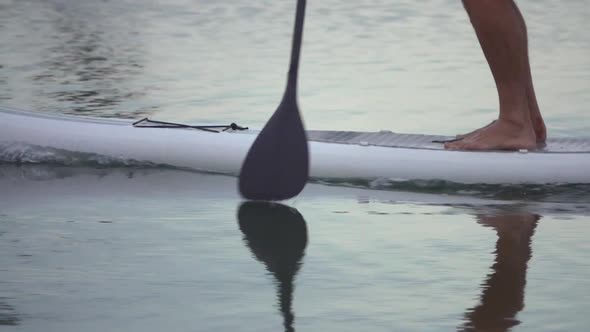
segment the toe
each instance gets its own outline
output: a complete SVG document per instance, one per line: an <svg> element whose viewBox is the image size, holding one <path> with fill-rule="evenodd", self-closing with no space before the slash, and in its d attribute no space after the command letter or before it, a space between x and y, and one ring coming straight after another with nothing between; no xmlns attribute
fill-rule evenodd
<svg viewBox="0 0 590 332"><path fill-rule="evenodd" d="M463 141L455 141L453 142L445 143L444 146L445 149L450 150L458 150L462 149Z"/></svg>

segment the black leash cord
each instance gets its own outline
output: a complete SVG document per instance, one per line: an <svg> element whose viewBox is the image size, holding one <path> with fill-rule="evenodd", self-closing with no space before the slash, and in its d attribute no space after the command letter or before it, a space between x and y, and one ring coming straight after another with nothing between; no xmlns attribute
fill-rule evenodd
<svg viewBox="0 0 590 332"><path fill-rule="evenodd" d="M176 128L193 129L205 131L210 132L219 133L220 131L214 129L221 129L221 131L234 130L246 130L249 128L240 126L235 123L231 123L230 125L189 125L185 124L152 120L148 118L144 118L131 124L136 128Z"/></svg>

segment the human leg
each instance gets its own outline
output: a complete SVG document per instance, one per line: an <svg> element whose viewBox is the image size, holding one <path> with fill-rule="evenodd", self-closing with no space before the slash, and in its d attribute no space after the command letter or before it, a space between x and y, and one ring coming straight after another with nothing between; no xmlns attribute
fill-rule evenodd
<svg viewBox="0 0 590 332"><path fill-rule="evenodd" d="M447 149L474 150L481 150L504 149L510 150L521 149L530 149L535 147L537 140L544 141L545 137L545 130L535 97L528 58L527 41L527 34L524 20L513 0L462 0L466 9L494 78L499 96L500 112L498 120L487 126L469 134L459 141L446 144Z"/></svg>

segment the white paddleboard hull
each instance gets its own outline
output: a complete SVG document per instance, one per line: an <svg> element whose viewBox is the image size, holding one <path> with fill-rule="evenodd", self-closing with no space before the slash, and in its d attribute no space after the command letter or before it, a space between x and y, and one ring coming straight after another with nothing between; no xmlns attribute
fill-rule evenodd
<svg viewBox="0 0 590 332"><path fill-rule="evenodd" d="M131 160L224 174L238 175L243 160L250 146L256 137L255 133L213 133L189 129L147 128L136 128L131 125L133 121L35 113L0 108L0 156L6 149L14 149L24 145L29 145L102 155L123 160ZM511 184L590 183L590 153L582 152L539 153L529 152L472 152L414 148L376 146L356 144L342 144L311 141L310 146L311 177L318 179L376 179L383 178L393 180L441 180L462 183Z"/></svg>

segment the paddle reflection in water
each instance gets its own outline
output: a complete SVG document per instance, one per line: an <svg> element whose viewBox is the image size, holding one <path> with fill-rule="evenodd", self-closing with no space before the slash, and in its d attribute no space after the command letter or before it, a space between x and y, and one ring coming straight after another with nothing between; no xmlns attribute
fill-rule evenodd
<svg viewBox="0 0 590 332"><path fill-rule="evenodd" d="M495 251L495 261L492 267L492 272L487 278L482 286L482 292L479 305L468 310L464 316L466 321L459 331L508 331L521 322L515 317L524 307L524 292L526 281L527 264L532 255L531 240L540 216L535 214L527 213L492 215L477 215L478 222L485 227L489 227L495 230L498 236Z"/></svg>
<svg viewBox="0 0 590 332"><path fill-rule="evenodd" d="M294 285L293 284L295 277L301 266L308 238L305 220L296 209L278 203L258 202L245 202L240 207L238 213L238 220L240 229L244 235L244 241L256 259L263 263L276 280L278 288L278 303L284 322L285 331L294 331L293 325L294 317L292 306Z"/></svg>

